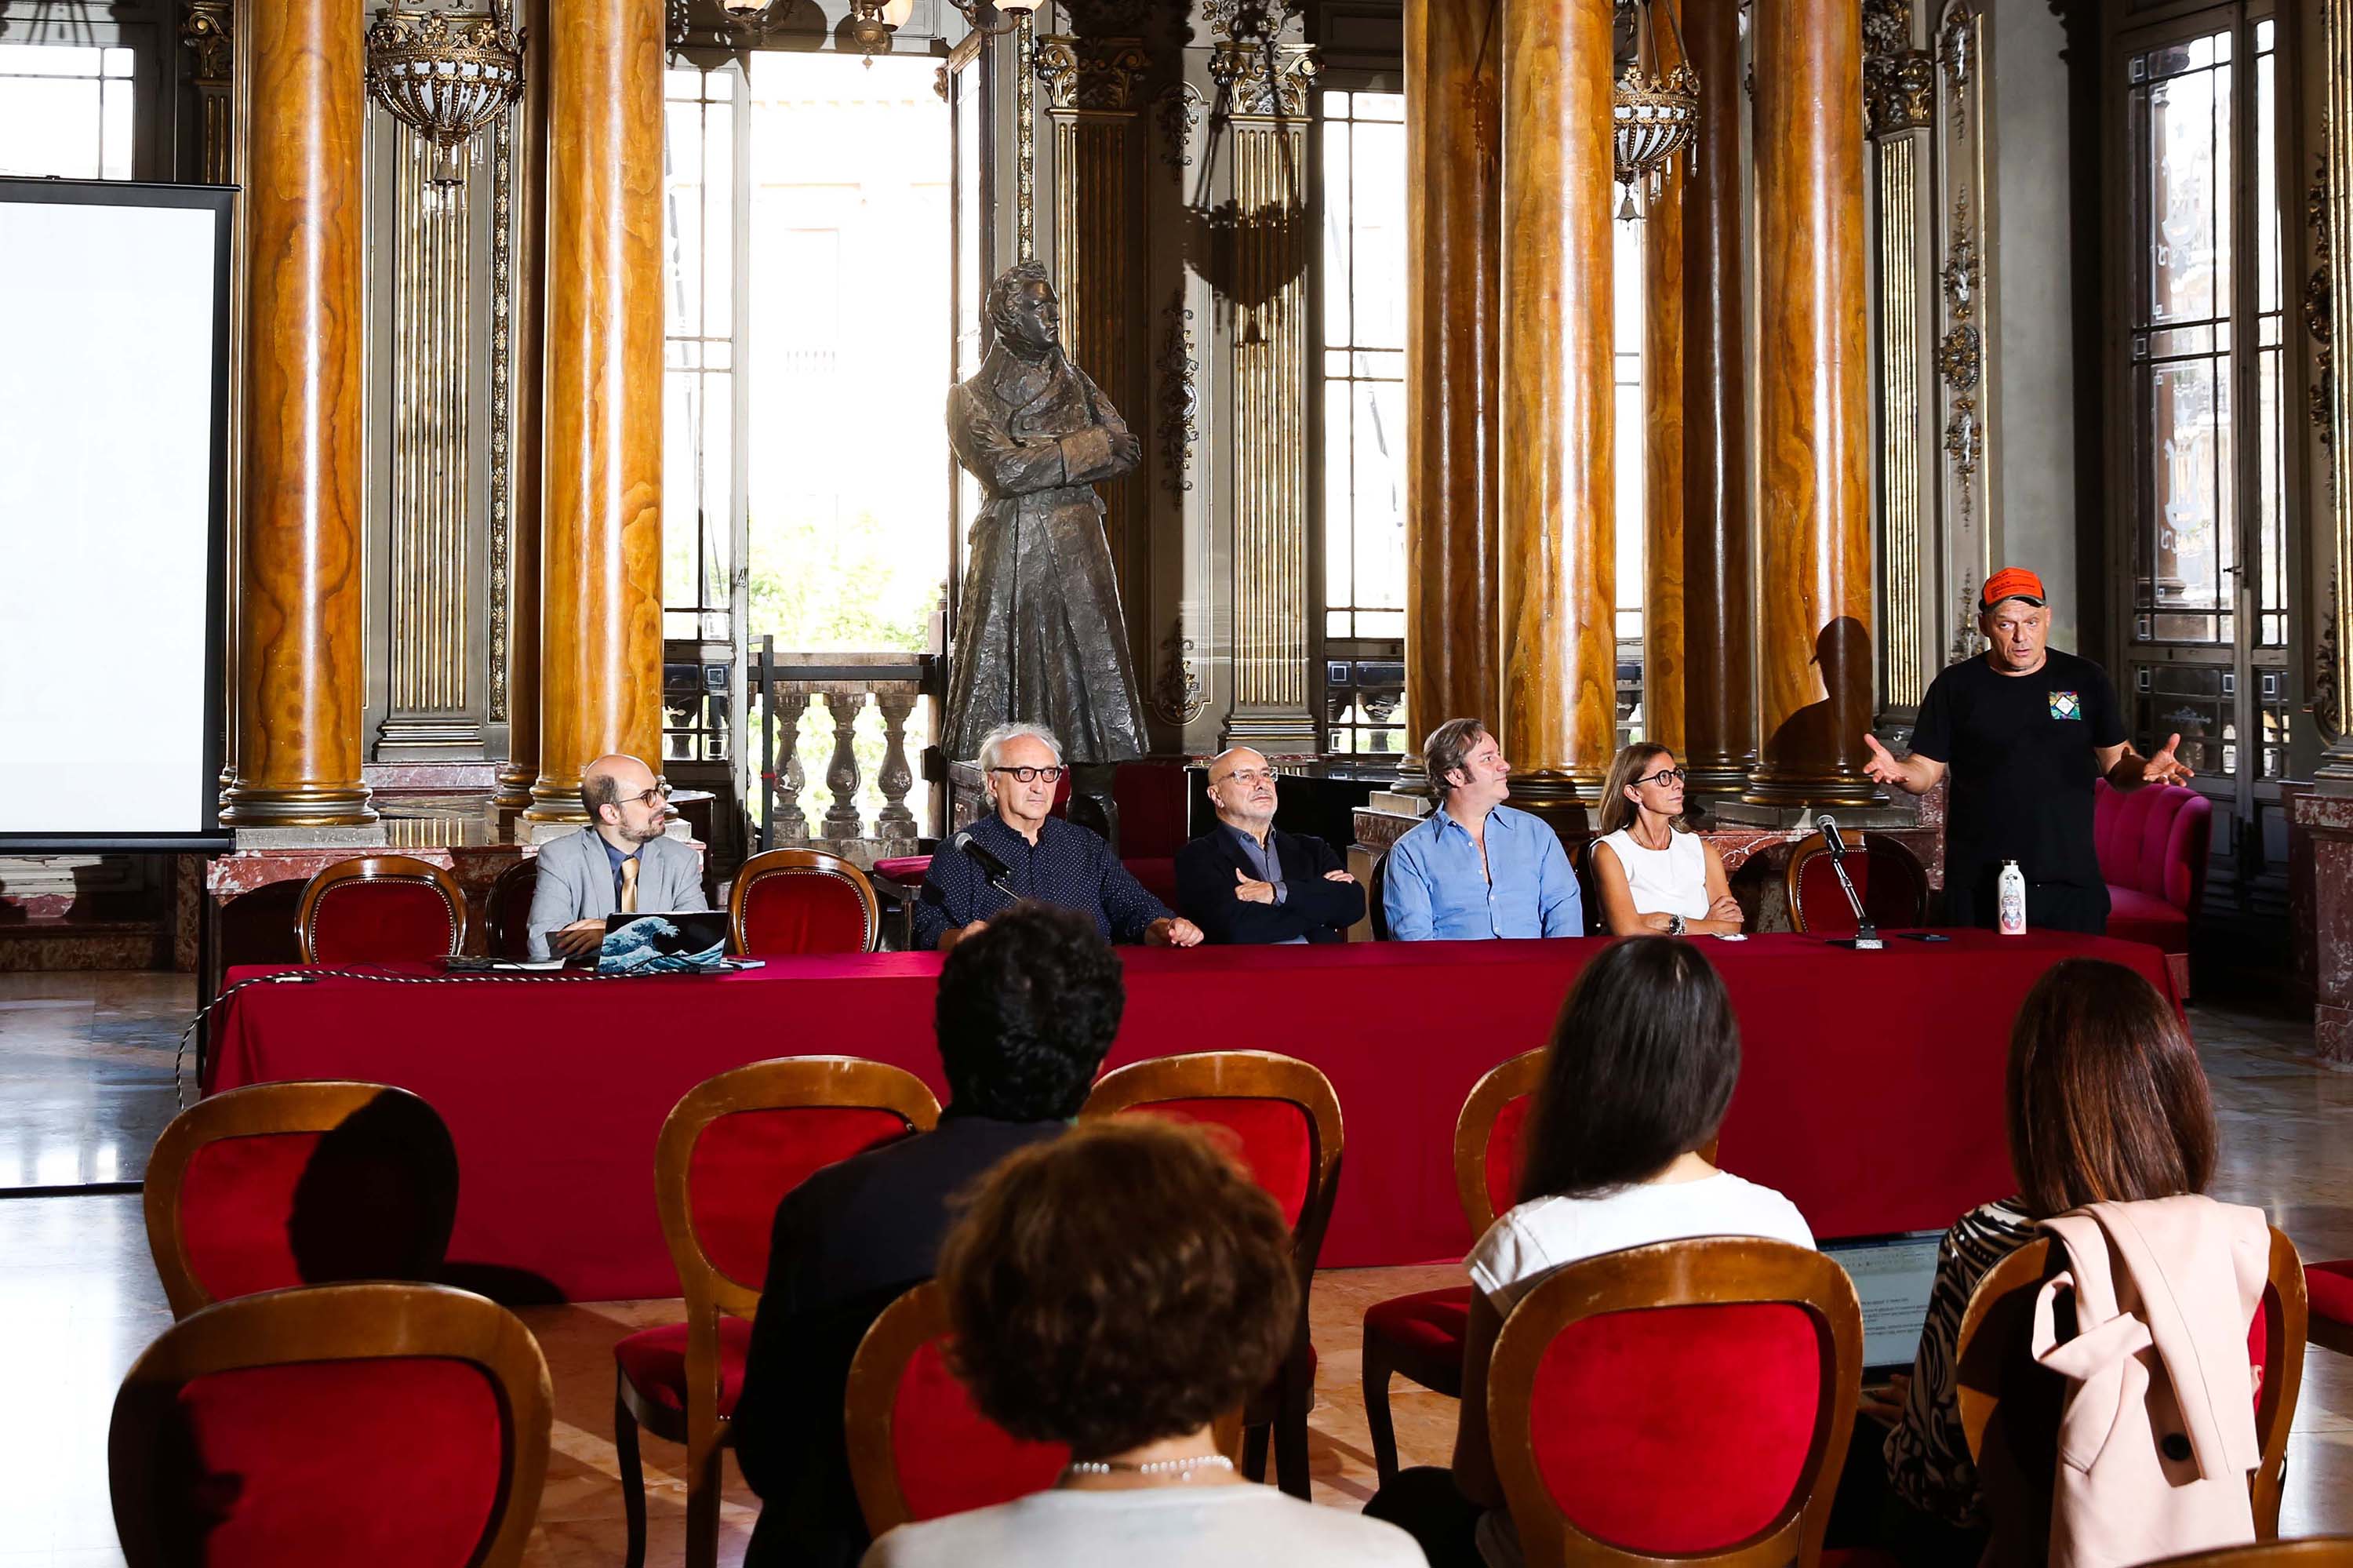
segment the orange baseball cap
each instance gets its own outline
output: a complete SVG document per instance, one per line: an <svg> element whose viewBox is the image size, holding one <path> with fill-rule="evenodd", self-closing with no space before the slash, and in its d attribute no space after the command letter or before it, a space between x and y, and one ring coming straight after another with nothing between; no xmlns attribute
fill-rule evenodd
<svg viewBox="0 0 2353 1568"><path fill-rule="evenodd" d="M2011 567L2000 569L1989 576L1981 587L1980 611L1989 611L2004 599L2017 599L2039 609L2045 604L2047 596L2042 581L2037 574L2025 568Z"/></svg>

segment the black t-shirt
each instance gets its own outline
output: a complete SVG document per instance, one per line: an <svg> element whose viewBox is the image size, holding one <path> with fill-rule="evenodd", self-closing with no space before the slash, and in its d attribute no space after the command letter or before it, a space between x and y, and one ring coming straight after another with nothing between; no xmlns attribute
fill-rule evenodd
<svg viewBox="0 0 2353 1568"><path fill-rule="evenodd" d="M2072 654L2051 650L2042 669L2022 677L1998 673L1982 655L1947 668L1935 678L1921 705L1912 745L1914 754L1947 764L1950 785L1947 860L1947 885L1968 889L1998 873L2002 861L2015 859L2028 883L2102 887L2094 838L2095 749L2123 744L2126 736L2113 686L2100 665Z"/></svg>

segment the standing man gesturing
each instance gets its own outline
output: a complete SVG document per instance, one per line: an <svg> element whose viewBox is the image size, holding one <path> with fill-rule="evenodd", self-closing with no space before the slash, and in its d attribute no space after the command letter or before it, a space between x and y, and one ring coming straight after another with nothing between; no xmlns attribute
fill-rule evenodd
<svg viewBox="0 0 2353 1568"><path fill-rule="evenodd" d="M1983 656L1949 666L1934 680L1921 705L1910 758L1898 760L1870 735L1866 773L1876 781L1918 795L1931 789L1950 770L1953 778L1947 833L1945 924L1992 927L1998 916L1996 884L2004 861L2016 860L2027 883L2027 919L2033 927L2096 934L2104 932L2110 903L2094 844L2094 781L2102 777L2118 789L2186 781L2192 774L2177 759L2178 734L2154 757L2143 758L2129 746L2114 687L2099 664L2046 646L2050 621L2042 581L2031 570L2008 567L1988 577L1980 593L1979 626L1989 645Z"/></svg>

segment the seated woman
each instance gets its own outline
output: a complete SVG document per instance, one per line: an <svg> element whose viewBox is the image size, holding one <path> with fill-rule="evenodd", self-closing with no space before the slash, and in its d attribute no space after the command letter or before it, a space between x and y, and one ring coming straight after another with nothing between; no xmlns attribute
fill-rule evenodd
<svg viewBox="0 0 2353 1568"><path fill-rule="evenodd" d="M2019 1195L1983 1205L1961 1217L1943 1239L1927 1316L1911 1375L1896 1377L1885 1400L1866 1400L1865 1414L1893 1424L1875 1457L1869 1425L1857 1434L1831 1533L1834 1545L1882 1541L1910 1563L1975 1563L1986 1544L1988 1522L1958 1413L1955 1353L1961 1318L1979 1279L2037 1233L2039 1221L2092 1202L2153 1199L2204 1192L2216 1165L2217 1127L2205 1073L2175 1010L2146 978L2104 959L2070 959L2045 972L2020 1009L2011 1037L2006 1084L2008 1137ZM1886 1498L1874 1493L1873 1457L1883 1460Z"/></svg>
<svg viewBox="0 0 2353 1568"><path fill-rule="evenodd" d="M1643 936L1611 947L1580 973L1557 1025L1523 1143L1522 1201L1495 1222L1465 1260L1474 1290L1466 1335L1462 1393L1451 1472L1425 1467L1403 1472L1366 1510L1405 1526L1421 1543L1433 1568L1521 1561L1489 1447L1485 1385L1489 1361L1503 1320L1533 1287L1562 1266L1609 1251L1709 1234L1762 1237L1812 1247L1806 1220L1784 1195L1718 1170L1699 1153L1714 1140L1732 1097L1740 1066L1739 1033L1723 982L1696 946L1673 938Z"/></svg>
<svg viewBox="0 0 2353 1568"><path fill-rule="evenodd" d="M1600 836L1592 850L1592 869L1605 921L1613 935L1737 934L1743 927L1742 911L1730 894L1720 854L1710 842L1681 828L1685 777L1667 747L1638 742L1620 751L1601 792Z"/></svg>
<svg viewBox="0 0 2353 1568"><path fill-rule="evenodd" d="M1001 1505L899 1528L881 1537L865 1556L866 1568L1051 1568L1115 1563L1122 1568L1209 1563L1300 1568L1345 1563L1419 1568L1412 1540L1391 1527L1244 1482L1214 1442L1211 1425L1265 1386L1293 1340L1300 1304L1289 1228L1274 1201L1198 1130L1147 1118L1082 1125L1052 1142L1016 1151L987 1175L942 1249L939 1274L955 1335L952 1361L982 1413L1020 1438L1069 1445L1074 1460L1055 1489Z"/></svg>

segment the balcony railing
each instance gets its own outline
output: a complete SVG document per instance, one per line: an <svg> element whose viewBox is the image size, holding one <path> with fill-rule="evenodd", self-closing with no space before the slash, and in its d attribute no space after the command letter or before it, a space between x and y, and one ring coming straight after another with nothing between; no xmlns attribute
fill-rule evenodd
<svg viewBox="0 0 2353 1568"><path fill-rule="evenodd" d="M868 867L874 860L915 853L935 811L928 788L909 802L918 779L913 760L927 743L944 672L936 655L898 653L776 652L765 638L753 656L748 685L759 745L758 848L805 847L825 850ZM818 779L826 800L803 801Z"/></svg>

